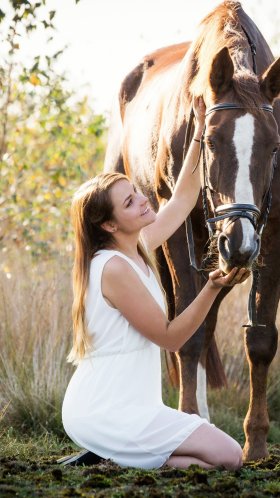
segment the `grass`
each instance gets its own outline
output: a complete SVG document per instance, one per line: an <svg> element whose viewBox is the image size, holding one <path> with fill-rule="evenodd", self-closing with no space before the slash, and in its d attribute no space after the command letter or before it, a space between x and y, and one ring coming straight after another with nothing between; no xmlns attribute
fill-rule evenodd
<svg viewBox="0 0 280 498"><path fill-rule="evenodd" d="M62 432L60 415L62 399L64 393L73 369L65 360L70 347L71 329L71 289L69 261L51 261L34 264L27 255L14 261L12 271L10 262L5 263L10 271L11 278L4 277L0 281L0 298L3 304L0 308L0 414L2 414L2 421L25 430L32 430L41 428L58 432Z"/></svg>

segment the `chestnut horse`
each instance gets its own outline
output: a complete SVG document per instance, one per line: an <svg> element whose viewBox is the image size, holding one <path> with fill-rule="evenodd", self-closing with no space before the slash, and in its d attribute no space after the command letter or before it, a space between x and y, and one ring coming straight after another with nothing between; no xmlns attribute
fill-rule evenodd
<svg viewBox="0 0 280 498"><path fill-rule="evenodd" d="M250 402L244 425L246 440L244 451L244 459L258 459L267 455L266 438L269 426L266 397L267 370L277 350L277 332L275 321L280 289L280 173L277 167L272 181L273 170L277 162L279 106L275 100L280 90L280 59L274 61L270 49L256 26L243 10L239 2L225 1L215 9L201 22L199 34L192 44L185 43L161 49L147 56L123 81L116 110L113 115L104 170L125 172L148 197L156 210L171 197L193 129L190 117L192 96L203 96L207 108L206 123L200 164L203 193L191 215L193 246L197 264L201 264L209 235L207 227L211 228L211 239L215 240L220 265L226 273L234 266L251 268L260 252L264 264L260 268L255 312L258 316L245 327L245 349L250 368ZM214 337L218 308L228 290L220 293L205 322L177 354L180 379L180 397L179 408L187 412L208 416L206 393L206 372L211 385L222 386L225 380ZM183 226L156 252L162 280L167 292L170 318L179 313L193 300L205 282L202 274L191 267L185 227ZM272 194L272 203L269 215L266 221ZM205 223L205 216L213 218Z"/></svg>

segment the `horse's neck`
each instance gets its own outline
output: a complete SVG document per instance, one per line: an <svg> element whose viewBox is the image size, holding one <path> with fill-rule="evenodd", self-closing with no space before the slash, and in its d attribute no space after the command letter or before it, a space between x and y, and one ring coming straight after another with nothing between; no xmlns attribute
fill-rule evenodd
<svg viewBox="0 0 280 498"><path fill-rule="evenodd" d="M256 49L256 56L257 74L261 74L268 66L274 59L273 55L270 49L268 44L256 25L250 17L246 14L241 7L238 11L238 15L240 26L244 29L248 36L250 41L255 45Z"/></svg>

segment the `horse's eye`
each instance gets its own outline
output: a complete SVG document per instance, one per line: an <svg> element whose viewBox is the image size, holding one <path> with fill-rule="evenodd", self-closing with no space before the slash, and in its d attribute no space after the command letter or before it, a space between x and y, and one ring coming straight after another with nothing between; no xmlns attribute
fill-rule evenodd
<svg viewBox="0 0 280 498"><path fill-rule="evenodd" d="M213 141L211 139L207 138L206 141L208 147L211 151L215 151L213 150L215 149Z"/></svg>
<svg viewBox="0 0 280 498"><path fill-rule="evenodd" d="M279 145L273 149L272 154L276 154L278 152L279 146Z"/></svg>

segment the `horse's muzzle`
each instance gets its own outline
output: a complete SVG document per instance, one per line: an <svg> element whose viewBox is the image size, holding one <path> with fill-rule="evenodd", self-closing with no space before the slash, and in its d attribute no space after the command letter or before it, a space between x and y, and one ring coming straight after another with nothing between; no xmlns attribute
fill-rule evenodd
<svg viewBox="0 0 280 498"><path fill-rule="evenodd" d="M254 236L251 241L250 246L246 246L246 250L241 250L241 248L237 248L234 242L234 238L222 232L218 238L219 264L220 268L226 273L229 273L233 267L242 268L246 268L250 269L253 263L257 257L259 253L260 247L260 239L259 235L255 232Z"/></svg>

